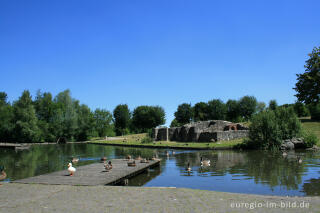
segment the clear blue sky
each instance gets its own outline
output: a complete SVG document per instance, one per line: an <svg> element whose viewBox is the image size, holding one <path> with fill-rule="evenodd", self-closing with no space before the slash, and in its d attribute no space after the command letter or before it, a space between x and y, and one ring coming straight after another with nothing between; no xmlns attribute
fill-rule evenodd
<svg viewBox="0 0 320 213"><path fill-rule="evenodd" d="M229 99L237 99L245 95L253 95L260 101L268 102L275 98L279 104L292 103L296 100L293 88L296 82L296 74L304 72L305 61L314 47L320 45L319 9L320 0L241 0L215 0L98 0L93 1L69 0L30 0L26 1L8 0L0 0L0 90L7 93L10 101L16 100L26 88L34 95L38 89L50 92L54 95L66 89L70 89L73 97L92 108L104 108L112 111L117 104L127 103L132 111L137 105L161 105L167 113L167 124L169 124L178 105L184 102L193 103L219 98L225 101Z"/></svg>

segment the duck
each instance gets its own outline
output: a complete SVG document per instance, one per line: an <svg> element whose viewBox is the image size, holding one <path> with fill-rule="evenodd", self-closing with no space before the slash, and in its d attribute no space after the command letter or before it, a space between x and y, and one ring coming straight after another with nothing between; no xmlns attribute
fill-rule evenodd
<svg viewBox="0 0 320 213"><path fill-rule="evenodd" d="M70 164L69 162L68 167L68 171L71 177L72 176L73 176L76 171L76 168L73 167L71 162Z"/></svg>
<svg viewBox="0 0 320 213"><path fill-rule="evenodd" d="M282 155L284 157L288 156L287 155L287 152L283 152Z"/></svg>
<svg viewBox="0 0 320 213"><path fill-rule="evenodd" d="M186 169L186 171L190 172L192 170L190 166L190 165L189 161Z"/></svg>
<svg viewBox="0 0 320 213"><path fill-rule="evenodd" d="M149 161L145 158L143 159L141 159L140 163L149 163Z"/></svg>
<svg viewBox="0 0 320 213"><path fill-rule="evenodd" d="M108 159L105 157L101 157L101 161L104 162Z"/></svg>
<svg viewBox="0 0 320 213"><path fill-rule="evenodd" d="M73 158L72 161L72 163L77 163L79 160L79 158Z"/></svg>
<svg viewBox="0 0 320 213"><path fill-rule="evenodd" d="M105 169L106 171L110 171L112 168L112 162L110 161L106 164L104 164Z"/></svg>
<svg viewBox="0 0 320 213"><path fill-rule="evenodd" d="M6 172L4 170L4 166L0 166L0 171L1 173L0 177L0 181L5 180L7 176Z"/></svg>
<svg viewBox="0 0 320 213"><path fill-rule="evenodd" d="M133 162L129 162L126 164L130 167L132 167L136 166L136 165L135 161L131 161Z"/></svg>
<svg viewBox="0 0 320 213"><path fill-rule="evenodd" d="M210 160L203 160L203 156L202 158L201 156L200 161L201 166L210 166Z"/></svg>
<svg viewBox="0 0 320 213"><path fill-rule="evenodd" d="M300 163L301 164L302 163L302 159L299 155L297 158L299 164Z"/></svg>
<svg viewBox="0 0 320 213"><path fill-rule="evenodd" d="M140 155L136 158L134 159L136 160L142 160L141 156Z"/></svg>
<svg viewBox="0 0 320 213"><path fill-rule="evenodd" d="M132 159L131 155L127 155L126 160L128 160Z"/></svg>
<svg viewBox="0 0 320 213"><path fill-rule="evenodd" d="M169 152L167 150L166 154L168 158L169 156Z"/></svg>

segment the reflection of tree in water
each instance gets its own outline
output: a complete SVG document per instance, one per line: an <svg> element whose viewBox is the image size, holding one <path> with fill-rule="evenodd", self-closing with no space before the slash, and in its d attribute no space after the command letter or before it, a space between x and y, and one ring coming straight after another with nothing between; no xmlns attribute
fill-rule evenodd
<svg viewBox="0 0 320 213"><path fill-rule="evenodd" d="M242 173L248 176L253 176L256 183L265 183L272 187L276 186L285 186L287 190L298 189L298 186L301 182L301 177L304 170L303 164L299 164L297 161L297 158L293 151L290 155L289 153L287 157L283 157L281 152L259 151L251 151L246 153L247 160L245 167L234 166L230 171L230 173L238 173L240 168L242 169Z"/></svg>
<svg viewBox="0 0 320 213"><path fill-rule="evenodd" d="M302 192L306 192L304 193L308 196L319 196L320 194L320 178L317 179L313 178L311 179L306 181L303 185L303 186Z"/></svg>

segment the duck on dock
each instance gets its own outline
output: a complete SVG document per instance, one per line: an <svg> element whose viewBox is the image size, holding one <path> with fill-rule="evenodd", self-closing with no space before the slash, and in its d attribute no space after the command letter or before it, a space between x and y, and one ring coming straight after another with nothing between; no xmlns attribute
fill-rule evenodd
<svg viewBox="0 0 320 213"><path fill-rule="evenodd" d="M76 171L76 168L73 167L71 162L70 164L69 162L68 167L68 171L71 177L72 176L73 176Z"/></svg>
<svg viewBox="0 0 320 213"><path fill-rule="evenodd" d="M105 156L103 157L101 157L101 162L105 162L107 159Z"/></svg>
<svg viewBox="0 0 320 213"><path fill-rule="evenodd" d="M192 170L190 166L190 165L189 161L186 169L186 171L190 172Z"/></svg>
<svg viewBox="0 0 320 213"><path fill-rule="evenodd" d="M0 177L0 181L5 180L7 176L6 172L4 170L4 166L0 166L0 171L1 173ZM1 183L0 185L1 187Z"/></svg>
<svg viewBox="0 0 320 213"><path fill-rule="evenodd" d="M131 160L132 159L131 155L127 155L126 160Z"/></svg>
<svg viewBox="0 0 320 213"><path fill-rule="evenodd" d="M139 154L139 156L134 159L136 160L142 160L141 156Z"/></svg>
<svg viewBox="0 0 320 213"><path fill-rule="evenodd" d="M145 158L143 159L141 159L140 163L149 163L149 161Z"/></svg>
<svg viewBox="0 0 320 213"><path fill-rule="evenodd" d="M132 167L136 166L136 165L135 161L131 161L133 162L129 162L126 164L130 167Z"/></svg>
<svg viewBox="0 0 320 213"><path fill-rule="evenodd" d="M203 156L202 158L201 156L200 161L201 166L210 166L210 160L203 160Z"/></svg>
<svg viewBox="0 0 320 213"><path fill-rule="evenodd" d="M110 171L112 168L112 162L110 161L106 164L104 164L105 169L106 171Z"/></svg>

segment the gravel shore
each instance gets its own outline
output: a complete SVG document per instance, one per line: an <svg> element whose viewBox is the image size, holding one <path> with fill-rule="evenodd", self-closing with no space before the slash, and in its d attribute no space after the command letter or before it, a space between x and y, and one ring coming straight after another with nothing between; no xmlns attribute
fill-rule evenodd
<svg viewBox="0 0 320 213"><path fill-rule="evenodd" d="M182 212L217 212L221 213L240 212L309 212L320 212L320 197L290 197L268 196L220 192L179 188L133 187L109 186L80 186L58 185L24 184L10 183L5 183L0 188L0 213L19 213L58 212L75 213L86 212L90 213L115 212Z"/></svg>

